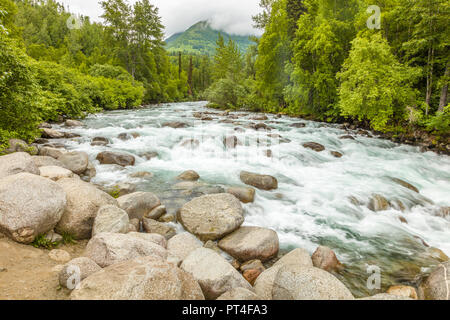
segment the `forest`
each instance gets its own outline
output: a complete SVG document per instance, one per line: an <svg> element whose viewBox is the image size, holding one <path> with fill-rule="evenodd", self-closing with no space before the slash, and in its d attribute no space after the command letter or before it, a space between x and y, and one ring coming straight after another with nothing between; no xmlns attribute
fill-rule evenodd
<svg viewBox="0 0 450 320"><path fill-rule="evenodd" d="M148 0L141 0L132 5L123 0L101 0L103 24L90 21L88 17L74 16L55 0L0 0L0 142L4 148L12 137L31 141L38 135L37 124L43 121L54 121L61 117L82 118L93 112L123 108L135 108L146 104L206 99L212 107L278 113L329 122L355 121L377 131L395 133L420 129L436 134L437 139L448 137L450 124L450 109L448 105L450 17L450 2L443 0L377 0L377 9L370 10L371 2L364 0L261 0L261 13L253 18L256 27L263 31L262 38L250 37L254 44L244 53L233 40L219 36L214 56L167 52L164 46L164 29L157 8Z"/></svg>

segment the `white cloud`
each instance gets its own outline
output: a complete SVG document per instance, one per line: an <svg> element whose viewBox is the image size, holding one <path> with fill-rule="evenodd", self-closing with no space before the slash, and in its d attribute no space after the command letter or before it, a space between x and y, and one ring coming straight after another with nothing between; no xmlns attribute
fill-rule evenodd
<svg viewBox="0 0 450 320"><path fill-rule="evenodd" d="M174 33L183 31L197 22L204 20L210 20L213 26L226 32L240 35L259 34L259 31L253 28L251 17L260 11L258 6L259 0L153 0L150 2L158 7L162 21L166 28L166 35L168 36ZM96 21L100 21L102 10L99 3L94 0L58 0L68 6L71 12L82 14L90 17ZM128 0L129 4L135 2L135 0Z"/></svg>

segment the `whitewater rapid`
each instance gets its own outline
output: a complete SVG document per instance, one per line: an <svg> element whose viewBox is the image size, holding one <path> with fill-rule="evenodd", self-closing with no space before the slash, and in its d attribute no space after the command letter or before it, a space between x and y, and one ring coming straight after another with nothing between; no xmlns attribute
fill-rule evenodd
<svg viewBox="0 0 450 320"><path fill-rule="evenodd" d="M271 175L279 180L279 188L274 191L257 190L255 203L244 205L246 211L245 224L271 228L277 230L283 250L301 247L313 253L318 245L326 245L332 248L342 262L348 266L342 276L356 295L372 293L364 288L368 265L379 265L385 285L401 282L412 283L415 277L409 270L413 264L423 273L438 262L430 254L423 242L450 255L450 219L433 215L439 208L450 206L450 157L429 152L421 153L417 147L396 144L386 140L354 135L355 140L342 140L338 138L349 133L336 126L287 117L278 118L272 114L267 121L249 120L257 114L241 112L234 113L237 117L231 120L225 116L218 116L220 112L204 108L205 102L160 105L136 110L116 111L93 115L84 120L85 128L60 129L80 134L81 138L65 141L68 149L87 152L97 171L97 175L91 182L110 186L122 182L134 182L140 191L150 191L159 194L170 190L174 178L185 170L196 170L204 183L223 186L244 186L238 177L242 170ZM136 157L136 165L124 169L113 166L102 166L95 159L98 153L106 150L130 153ZM399 200L408 208L404 212L394 209L378 212L369 211L367 204L373 194L380 194L392 201ZM278 144L279 138L267 138L267 132L246 127L250 123L265 123L273 129L268 134L283 136L284 143ZM224 150L223 136L235 136L244 143L231 150ZM130 178L129 173L147 170L155 175L150 182ZM99 136L109 138L112 143L105 147L91 146L91 139ZM212 121L201 121L193 116L193 112L217 112ZM316 142L325 146L326 150L319 153L301 146L307 142ZM392 181L392 177L407 181L420 190L418 194ZM164 122L179 121L192 125L186 128L161 127ZM193 150L181 145L186 139L197 139L201 144ZM122 141L117 136L123 132L140 134L139 138ZM139 156L145 152L157 152L160 157L149 160ZM343 154L343 158L335 158L329 151L337 151ZM348 197L356 197L362 205L355 205ZM304 128L290 127L295 123L306 123ZM264 153L268 148L273 152L273 157L267 157ZM256 142L258 138L269 145L258 146ZM402 216L408 223L400 222Z"/></svg>

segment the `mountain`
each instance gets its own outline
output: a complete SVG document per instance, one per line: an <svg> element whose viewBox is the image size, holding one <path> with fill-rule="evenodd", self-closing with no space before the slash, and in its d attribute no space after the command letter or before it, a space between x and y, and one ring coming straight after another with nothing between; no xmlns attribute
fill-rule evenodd
<svg viewBox="0 0 450 320"><path fill-rule="evenodd" d="M213 29L208 21L201 21L192 26L184 32L175 34L165 40L167 52L182 52L192 54L201 54L214 55L216 46L216 42L220 32L226 41L230 38L236 43L242 52L245 52L249 46L254 43L249 38L249 36L230 35L225 32Z"/></svg>

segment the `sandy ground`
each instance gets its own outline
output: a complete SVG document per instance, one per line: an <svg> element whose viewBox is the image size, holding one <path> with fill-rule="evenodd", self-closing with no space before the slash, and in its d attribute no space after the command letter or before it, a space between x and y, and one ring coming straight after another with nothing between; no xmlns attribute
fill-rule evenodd
<svg viewBox="0 0 450 320"><path fill-rule="evenodd" d="M19 244L12 241L0 234L0 300L64 300L69 298L69 290L60 288L58 280L58 266L62 263L55 262L48 257L49 250L35 248L32 246ZM62 249L66 251L74 258L81 256L86 245L86 241L81 241L76 244L70 245L62 245L57 249Z"/></svg>

